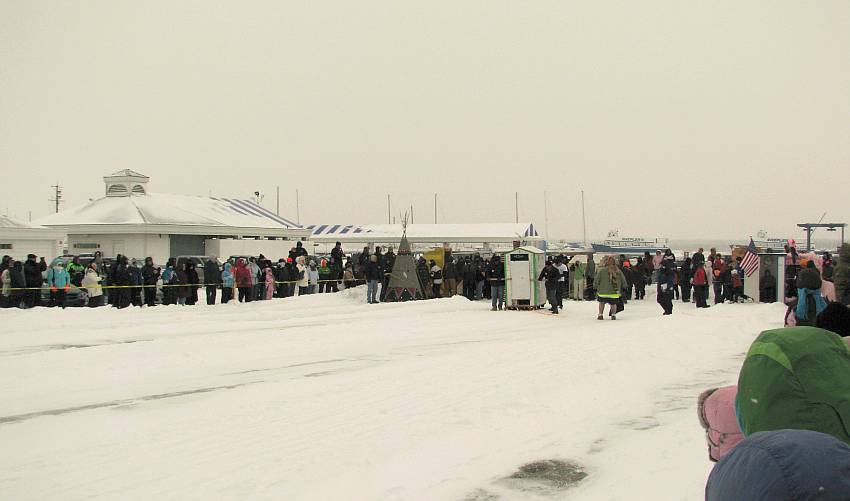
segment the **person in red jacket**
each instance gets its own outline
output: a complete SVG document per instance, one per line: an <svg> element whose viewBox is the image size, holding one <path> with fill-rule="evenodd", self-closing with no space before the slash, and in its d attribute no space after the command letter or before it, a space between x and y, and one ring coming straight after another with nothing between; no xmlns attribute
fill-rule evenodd
<svg viewBox="0 0 850 501"><path fill-rule="evenodd" d="M692 275L691 282L694 288L694 300L697 308L708 308L707 300L708 278L706 274L705 268L701 263L692 270Z"/></svg>
<svg viewBox="0 0 850 501"><path fill-rule="evenodd" d="M250 302L252 298L252 294L251 293L253 289L252 275L250 269L247 267L244 259L238 259L234 274L234 281L238 290L238 302Z"/></svg>

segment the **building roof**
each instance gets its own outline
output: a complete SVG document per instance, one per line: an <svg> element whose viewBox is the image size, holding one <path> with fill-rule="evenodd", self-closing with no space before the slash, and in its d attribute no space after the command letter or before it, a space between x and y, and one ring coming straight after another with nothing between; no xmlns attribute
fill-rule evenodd
<svg viewBox="0 0 850 501"><path fill-rule="evenodd" d="M57 240L62 238L62 232L42 226L18 220L4 215L0 215L0 238L11 239Z"/></svg>
<svg viewBox="0 0 850 501"><path fill-rule="evenodd" d="M105 177L137 177L142 178L149 179L149 177L143 174L137 172L130 169L124 169L115 172Z"/></svg>
<svg viewBox="0 0 850 501"><path fill-rule="evenodd" d="M277 215L250 200L154 193L119 197L102 197L84 205L42 218L37 222L45 226L65 229L70 232L147 233L229 235L284 236L308 236L310 232L293 222Z"/></svg>
<svg viewBox="0 0 850 501"><path fill-rule="evenodd" d="M477 224L408 224L406 234L410 242L424 243L461 242L475 243L486 242L490 243L515 241L539 236L532 223L479 223ZM306 226L312 233L312 240L319 242L330 242L337 240L344 242L373 243L396 242L400 239L404 231L401 224L362 225L324 224Z"/></svg>

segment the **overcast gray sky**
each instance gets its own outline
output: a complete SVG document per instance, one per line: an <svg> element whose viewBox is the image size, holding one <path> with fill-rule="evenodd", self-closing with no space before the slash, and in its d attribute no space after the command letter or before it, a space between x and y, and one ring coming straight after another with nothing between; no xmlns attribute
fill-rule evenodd
<svg viewBox="0 0 850 501"><path fill-rule="evenodd" d="M682 238L747 236L764 227L777 237L792 234L795 223L820 218L850 222L850 1L569 1L565 0L327 1L66 1L0 0L0 163L5 180L0 210L23 219L49 214L50 184L63 184L68 208L103 195L102 175L127 167L151 176L151 191L248 197L255 189L266 192L265 205L274 208L275 185L282 186L281 212L294 217L294 189L301 189L301 222L386 222L386 193L392 193L396 213L413 203L417 222L433 222L433 193L439 193L438 217L441 222L501 222L514 220L514 191L520 192L520 218L544 228L543 191L548 190L550 237L581 236L580 189L586 191L589 233L595 236L617 227L625 234Z"/></svg>

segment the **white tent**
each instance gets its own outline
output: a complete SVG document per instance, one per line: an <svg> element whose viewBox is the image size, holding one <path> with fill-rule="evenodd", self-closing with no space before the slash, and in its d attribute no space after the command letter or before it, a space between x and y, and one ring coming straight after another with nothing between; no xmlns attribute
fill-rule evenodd
<svg viewBox="0 0 850 501"><path fill-rule="evenodd" d="M513 242L518 241L524 244L543 241L532 223L478 223L476 224L408 224L407 229L407 238L415 250L422 250L430 247L448 244L455 250L492 250L499 249L506 250L512 248ZM317 244L334 245L338 240L345 248L353 250L362 245L396 245L403 232L402 224L355 225L351 224L322 224L305 226L312 232L311 240Z"/></svg>

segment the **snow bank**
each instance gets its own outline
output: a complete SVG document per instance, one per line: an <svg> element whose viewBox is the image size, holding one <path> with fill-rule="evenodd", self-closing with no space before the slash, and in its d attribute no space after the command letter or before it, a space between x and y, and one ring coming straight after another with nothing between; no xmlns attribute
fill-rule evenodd
<svg viewBox="0 0 850 501"><path fill-rule="evenodd" d="M711 467L695 412L696 398L703 388L734 382L747 346L761 330L781 326L782 305L723 305L702 310L677 303L673 317L663 317L655 302L631 302L616 322L595 320L596 303L568 303L561 317L532 312L490 312L489 304L457 298L405 304L364 305L361 289L338 293L247 304L137 309L3 311L4 332L0 337L0 444L0 491L5 499L72 499L81 497L138 499L539 499L540 491L503 480L526 463L557 458L580 465L588 475L574 487L542 494L559 499L702 499L704 481Z"/></svg>

